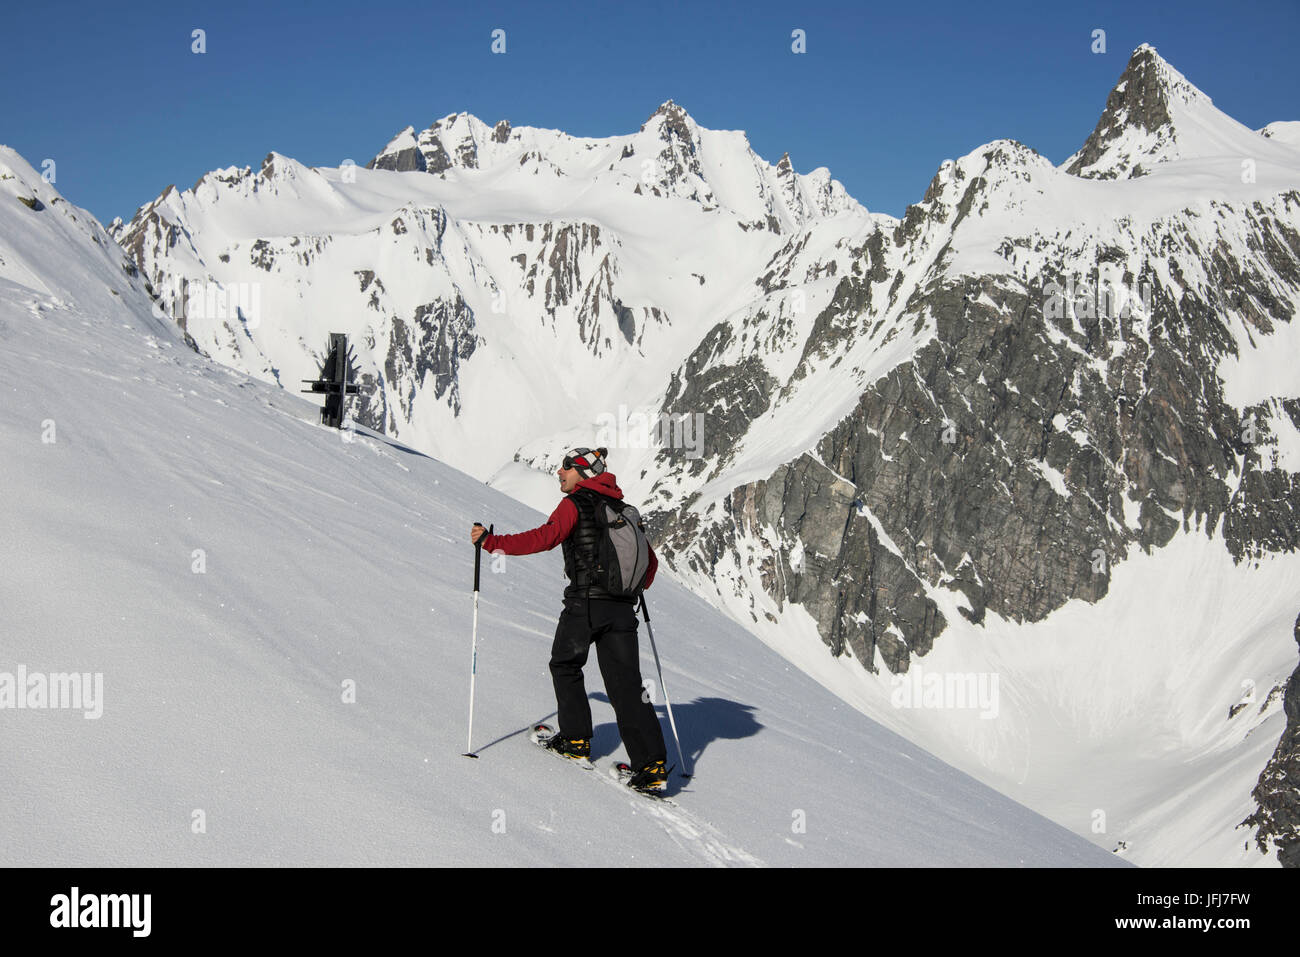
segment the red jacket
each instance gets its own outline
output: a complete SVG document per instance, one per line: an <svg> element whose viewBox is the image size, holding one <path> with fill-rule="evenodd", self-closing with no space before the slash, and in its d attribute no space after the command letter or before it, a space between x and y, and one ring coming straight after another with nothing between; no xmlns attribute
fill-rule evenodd
<svg viewBox="0 0 1300 957"><path fill-rule="evenodd" d="M490 534L482 539L482 550L491 553L500 551L508 555L526 555L552 549L569 537L578 520L577 508L566 495L555 509L544 524L528 531L510 535ZM623 494L613 474L607 471L589 479L580 480L577 487L585 487L615 499L623 499ZM645 583L646 588L650 587L657 569L657 559L651 547L649 551L649 563Z"/></svg>

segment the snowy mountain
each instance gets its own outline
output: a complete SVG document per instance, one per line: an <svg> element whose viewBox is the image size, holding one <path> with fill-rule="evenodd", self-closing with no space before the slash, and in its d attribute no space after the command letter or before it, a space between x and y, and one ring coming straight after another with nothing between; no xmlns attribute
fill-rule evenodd
<svg viewBox="0 0 1300 957"><path fill-rule="evenodd" d="M1282 692L1296 666L1300 527L1300 324L1300 158L1289 121L1246 129L1146 45L1135 50L1084 146L1058 167L1024 144L997 139L943 165L902 220L866 212L820 169L804 178L755 158L741 133L705 130L669 101L632 135L594 141L453 114L420 133L405 129L364 169L308 169L273 153L259 170L217 170L183 193L171 189L112 231L169 309L184 300L184 328L208 355L269 382L314 376L327 330L351 334L363 369L357 419L543 508L554 491L547 474L567 444L607 444L628 496L647 505L663 556L679 580L882 723L1081 834L1103 809L1139 863L1273 863L1294 860L1297 709ZM899 707L894 693L924 672L960 682L996 675L1016 692L991 721L958 707ZM182 280L228 304L234 290L260 293L259 316L178 294Z"/></svg>
<svg viewBox="0 0 1300 957"><path fill-rule="evenodd" d="M800 223L830 216L856 221L871 218L822 170L798 177L787 160L772 168L755 157L741 133L702 130L670 100L635 135L584 141L553 131L498 126L495 133L467 114L447 117L419 137L403 132L366 168L310 169L272 152L258 171L232 168L210 173L185 192L170 188L112 231L206 355L288 388L316 373L327 331L347 332L358 347L363 397L356 420L465 466L484 479L512 460L522 443L600 410L652 399L671 369L694 347L706 317L731 311L752 297L745 275L758 272ZM424 170L428 175L388 172L387 166Z"/></svg>
<svg viewBox="0 0 1300 957"><path fill-rule="evenodd" d="M822 167L803 177L793 172L788 152L774 168L754 154L743 132L705 130L678 105L668 99L634 134L607 138L576 138L556 130L513 126L504 119L491 128L469 113L450 114L417 135L409 125L366 165L368 169L427 172L442 178L469 170L510 169L525 175L581 179L597 190L629 191L637 195L681 198L701 205L704 210L738 218L748 228L787 233L815 218L863 210Z"/></svg>
<svg viewBox="0 0 1300 957"><path fill-rule="evenodd" d="M1181 159L1223 157L1240 162L1244 160L1268 161L1286 168L1294 166L1294 138L1282 137L1261 145L1259 131L1253 131L1215 108L1210 97L1200 91L1158 54L1155 48L1145 43L1135 51L1123 75L1111 93L1098 124L1081 149L1063 163L1070 174L1099 179L1135 178L1151 172L1155 165ZM1288 128L1289 122L1273 125Z"/></svg>
<svg viewBox="0 0 1300 957"><path fill-rule="evenodd" d="M1247 130L1254 154L1169 155L1139 180L1082 179L1018 143L998 140L944 166L897 227L866 238L806 336L784 353L763 348L780 320L757 314L721 322L673 377L668 409L703 409L714 428L699 461L660 451L651 501L666 501L658 531L682 579L779 647L797 627L881 677L924 667L941 675L1013 675L1024 697L1008 720L946 723L916 739L1059 820L1079 819L1075 799L1093 748L1107 752L1104 768L1149 803L1157 768L1206 763L1212 776L1237 775L1220 793L1186 793L1141 818L1161 834L1133 834L1130 846L1142 862L1228 862L1242 820L1261 821L1248 794L1257 783L1268 793L1271 839L1295 849L1294 812L1281 810L1295 759L1293 730L1269 763L1293 705L1283 706L1283 689L1296 666L1300 524L1300 385L1295 308L1300 299L1300 157ZM1134 707L1128 682L1081 675L1062 686L1057 672L1091 660L1099 647L1129 663L1140 648L1139 688L1169 682L1169 649L1196 662L1183 695L1155 710ZM1155 577L1196 573L1196 593L1169 593L1131 578L1139 566ZM1023 623L1042 622L1035 642L1055 653L1007 658ZM1070 730L1057 746L1071 758L1057 769L1031 758L1060 724ZM1155 621L1133 611L1129 589L1167 597ZM888 720L884 694L844 692L880 720ZM1072 601L1097 607L1091 628L1070 629ZM1251 666L1243 668L1240 634L1224 634L1224 615L1249 637ZM1275 577L1267 590L1236 575L1239 567ZM1143 738L1164 743L1154 750L1113 748ZM1152 52L1139 49L1125 73L1136 74Z"/></svg>
<svg viewBox="0 0 1300 957"><path fill-rule="evenodd" d="M151 316L155 304L92 217L67 203L12 150L0 147L0 373L7 384L0 436L6 455L0 483L7 524L0 576L6 633L0 670L0 769L11 795L0 818L0 857L7 866L308 865L811 865L1112 866L1122 860L988 788L865 717L666 576L650 590L656 636L693 780L674 779L672 804L658 804L536 750L522 732L552 715L554 701L546 666L563 577L555 555L486 561L481 599L473 744L481 759L465 760L471 615L469 525L480 516L521 528L542 516L460 471L367 429L340 432L320 427L313 403L195 354L171 326ZM621 756L610 710L592 673L597 729L592 749L603 764Z"/></svg>

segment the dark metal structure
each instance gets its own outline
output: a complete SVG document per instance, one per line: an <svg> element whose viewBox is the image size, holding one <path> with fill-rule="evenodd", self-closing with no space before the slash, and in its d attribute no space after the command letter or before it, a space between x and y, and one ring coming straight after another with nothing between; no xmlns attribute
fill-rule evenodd
<svg viewBox="0 0 1300 957"><path fill-rule="evenodd" d="M326 395L325 405L320 414L323 425L342 429L346 396L358 394L358 387L355 381L357 374L353 356L349 353L346 334L331 333L329 351L320 371L318 380L301 380L311 387L300 391Z"/></svg>

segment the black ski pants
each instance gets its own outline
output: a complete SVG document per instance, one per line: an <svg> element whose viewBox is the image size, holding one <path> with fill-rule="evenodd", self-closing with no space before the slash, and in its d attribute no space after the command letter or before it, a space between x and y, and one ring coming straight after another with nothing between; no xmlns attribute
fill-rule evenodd
<svg viewBox="0 0 1300 957"><path fill-rule="evenodd" d="M638 770L653 761L666 760L666 745L654 706L644 698L640 669L635 605L627 602L579 597L567 599L558 623L549 665L555 689L560 733L569 738L591 738L593 733L591 712L584 683L583 672L590 646L594 643L607 694L614 710L618 729L633 769Z"/></svg>

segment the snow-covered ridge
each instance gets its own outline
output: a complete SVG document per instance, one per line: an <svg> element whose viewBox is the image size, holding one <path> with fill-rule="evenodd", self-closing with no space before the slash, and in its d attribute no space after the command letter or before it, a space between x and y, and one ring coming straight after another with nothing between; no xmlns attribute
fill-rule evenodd
<svg viewBox="0 0 1300 957"><path fill-rule="evenodd" d="M1300 149L1300 121L1280 121L1269 124L1257 131L1266 138L1285 144L1293 148Z"/></svg>
<svg viewBox="0 0 1300 957"><path fill-rule="evenodd" d="M788 152L775 166L764 162L754 154L743 131L706 130L681 107L669 99L633 134L602 138L574 137L558 130L513 125L504 120L491 127L469 113L448 114L417 134L414 127L407 127L367 164L369 168L428 173L442 177L466 170L490 171L518 167L531 174L545 172L646 195L689 199L708 211L724 212L755 228L787 233L818 217L847 212L865 212L823 166L801 176L793 171Z"/></svg>
<svg viewBox="0 0 1300 957"><path fill-rule="evenodd" d="M0 281L5 282L11 300L24 302L37 319L48 309L56 307L109 318L128 328L170 343L182 341L182 333L170 320L154 313L147 283L134 263L90 212L71 204L14 149L0 144L0 236L5 241L0 257ZM50 249L60 251L58 256L50 256Z"/></svg>

